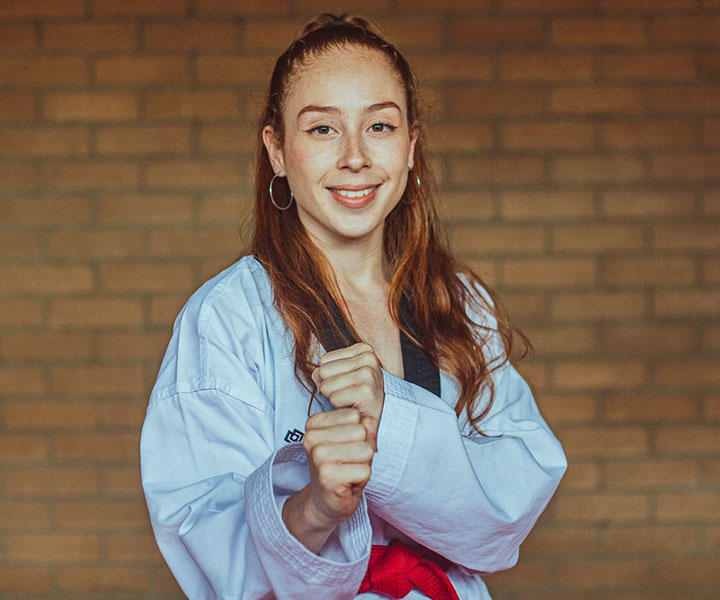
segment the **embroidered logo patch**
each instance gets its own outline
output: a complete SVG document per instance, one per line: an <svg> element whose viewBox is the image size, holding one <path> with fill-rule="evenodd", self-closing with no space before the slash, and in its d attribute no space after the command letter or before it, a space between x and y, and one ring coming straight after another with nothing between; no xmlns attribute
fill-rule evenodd
<svg viewBox="0 0 720 600"><path fill-rule="evenodd" d="M288 430L283 440L287 443L291 443L298 442L302 441L304 434L305 433L296 429Z"/></svg>

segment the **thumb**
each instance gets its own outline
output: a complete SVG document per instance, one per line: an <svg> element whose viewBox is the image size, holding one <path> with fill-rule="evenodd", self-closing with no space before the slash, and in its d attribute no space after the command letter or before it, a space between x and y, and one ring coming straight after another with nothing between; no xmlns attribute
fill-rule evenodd
<svg viewBox="0 0 720 600"><path fill-rule="evenodd" d="M366 428L367 434L366 441L372 445L377 454L378 449L377 444L377 437L379 426L379 421L373 417L368 416L364 416L361 420L361 424Z"/></svg>

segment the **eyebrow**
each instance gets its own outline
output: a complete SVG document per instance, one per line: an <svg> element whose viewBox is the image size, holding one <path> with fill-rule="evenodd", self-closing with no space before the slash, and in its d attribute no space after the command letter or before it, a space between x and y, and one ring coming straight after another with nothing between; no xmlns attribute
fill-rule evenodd
<svg viewBox="0 0 720 600"><path fill-rule="evenodd" d="M299 120L302 115L308 112L315 112L335 114L340 114L340 109L336 107L332 106L308 105L299 111L297 118ZM394 108L401 112L399 105L392 101L387 101L385 102L376 103L369 106L364 110L364 114L366 114L386 108Z"/></svg>

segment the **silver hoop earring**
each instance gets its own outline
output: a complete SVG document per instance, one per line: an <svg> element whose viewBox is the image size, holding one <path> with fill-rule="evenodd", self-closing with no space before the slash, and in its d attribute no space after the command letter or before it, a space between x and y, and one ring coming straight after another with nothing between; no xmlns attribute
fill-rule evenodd
<svg viewBox="0 0 720 600"><path fill-rule="evenodd" d="M417 188L417 191L413 199L414 200L406 201L401 200L401 201L406 204L412 204L419 194L419 193L421 186L421 181L417 173L413 173L415 180Z"/></svg>
<svg viewBox="0 0 720 600"><path fill-rule="evenodd" d="M292 190L290 190L290 200L286 207L282 207L277 204L274 199L273 192L273 187L274 181L278 176L276 173L271 180L269 186L269 196L270 194L272 204L278 209L283 211L289 209L292 204L294 197Z"/></svg>

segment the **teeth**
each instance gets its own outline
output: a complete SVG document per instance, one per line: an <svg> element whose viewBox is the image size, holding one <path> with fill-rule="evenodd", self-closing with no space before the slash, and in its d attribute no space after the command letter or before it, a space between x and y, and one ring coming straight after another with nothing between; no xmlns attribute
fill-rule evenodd
<svg viewBox="0 0 720 600"><path fill-rule="evenodd" d="M337 194L347 198L358 198L366 196L373 192L377 186L372 187L361 190L354 191L346 190L342 190L331 188Z"/></svg>

